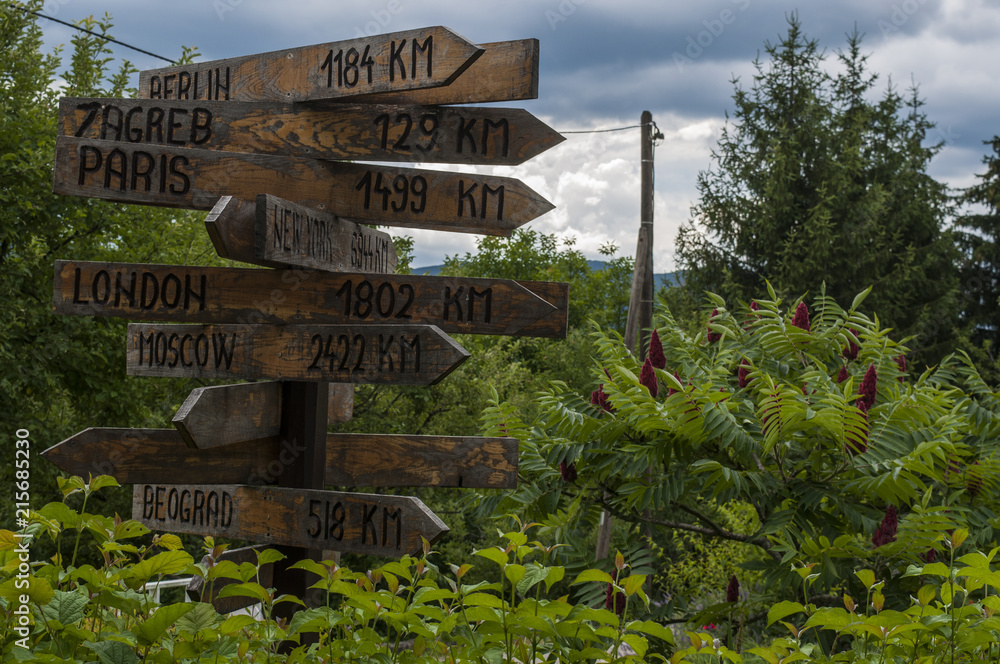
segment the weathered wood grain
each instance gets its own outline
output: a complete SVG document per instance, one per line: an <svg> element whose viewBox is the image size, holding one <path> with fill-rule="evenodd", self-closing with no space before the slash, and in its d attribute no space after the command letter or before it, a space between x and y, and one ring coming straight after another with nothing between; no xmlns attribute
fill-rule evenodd
<svg viewBox="0 0 1000 664"><path fill-rule="evenodd" d="M413 497L325 491L294 488L191 484L174 485L156 484L136 484L133 489L132 517L153 530L247 540L252 542L396 557L421 551L421 536L432 543L449 531L448 527L418 499Z"/></svg>
<svg viewBox="0 0 1000 664"><path fill-rule="evenodd" d="M232 101L270 100L287 102L350 97L365 94L418 89L445 85L459 75L481 55L484 50L446 28L437 26L211 61L142 71L139 78L139 97L154 99L210 99Z"/></svg>
<svg viewBox="0 0 1000 664"><path fill-rule="evenodd" d="M260 194L256 201L255 234L255 257L269 263L281 263L285 265L340 272L393 273L398 260L391 236L387 233L345 220L340 219L331 214L291 202L269 194Z"/></svg>
<svg viewBox="0 0 1000 664"><path fill-rule="evenodd" d="M171 420L183 439L190 447L204 449L249 442L276 437L280 433L281 386L279 382L269 381L256 383L246 383L194 388Z"/></svg>
<svg viewBox="0 0 1000 664"><path fill-rule="evenodd" d="M172 419L174 425L188 446L202 449L254 442L279 436L282 399L281 383L274 381L259 382L194 388ZM350 421L353 409L353 386L346 384L331 384L327 408L327 420L332 423Z"/></svg>
<svg viewBox="0 0 1000 664"><path fill-rule="evenodd" d="M163 484L270 484L275 482L282 468L301 452L301 444L275 438L249 443L199 449L189 447L176 429L133 429L89 428L42 452L43 457L71 475L112 475L124 484L158 483ZM516 487L518 460L518 441L513 438L499 438L327 433L326 485L341 487L450 487L507 489Z"/></svg>
<svg viewBox="0 0 1000 664"><path fill-rule="evenodd" d="M537 320L514 333L513 336L527 336L565 338L568 330L568 296L569 284L560 282L522 281L516 282L553 306L553 310L547 315L541 317Z"/></svg>
<svg viewBox="0 0 1000 664"><path fill-rule="evenodd" d="M523 109L491 107L451 107L387 104L292 105L269 102L234 102L89 98L62 98L59 108L59 135L94 140L108 140L122 143L341 160L499 165L518 165L562 142L565 138Z"/></svg>
<svg viewBox="0 0 1000 664"><path fill-rule="evenodd" d="M130 324L128 328L126 355L128 375L233 379L270 379L294 381L419 385L435 384L468 358L469 354L436 326L386 325L360 326L289 325L285 326Z"/></svg>
<svg viewBox="0 0 1000 664"><path fill-rule="evenodd" d="M199 602L211 603L218 613L225 614L259 603L257 599L243 596L218 597L221 590L228 585L240 582L235 579L220 577L207 581L202 576L193 576L186 589L188 594ZM257 567L258 553L269 547L262 545L225 550L215 559L205 555L200 562L210 569L219 562L230 561L237 565L249 563ZM266 563L258 567L258 577L256 581L265 588L273 587L274 563Z"/></svg>
<svg viewBox="0 0 1000 664"><path fill-rule="evenodd" d="M439 486L474 488L515 488L517 483L518 441L513 438L355 434L329 434L327 440L327 484L342 487L360 486L385 488L396 487Z"/></svg>
<svg viewBox="0 0 1000 664"><path fill-rule="evenodd" d="M479 334L511 334L552 313L554 306L512 280L429 276L335 273L307 270L263 270L259 269L56 261L53 298L54 311L59 314L121 317L133 320L211 323L239 323L249 327L264 324L347 324L361 326L376 324L432 324L448 332ZM554 328L542 326L538 333L551 337Z"/></svg>
<svg viewBox="0 0 1000 664"><path fill-rule="evenodd" d="M539 43L537 39L526 39L482 44L484 53L459 77L445 88L441 88L369 95L358 101L409 104L465 104L534 99L538 98L539 56Z"/></svg>
<svg viewBox="0 0 1000 664"><path fill-rule="evenodd" d="M85 196L121 202L203 210L212 210L221 195L229 195L253 201L261 193L279 194L288 200L355 221L385 225L507 236L516 228L548 212L555 207L518 179L498 176L327 161L314 159L143 145L60 136L56 140L53 192L60 194Z"/></svg>

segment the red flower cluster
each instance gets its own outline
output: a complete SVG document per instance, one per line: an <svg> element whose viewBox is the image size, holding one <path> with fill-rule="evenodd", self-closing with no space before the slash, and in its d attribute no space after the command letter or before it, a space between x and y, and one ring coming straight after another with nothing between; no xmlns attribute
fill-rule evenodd
<svg viewBox="0 0 1000 664"><path fill-rule="evenodd" d="M898 377L899 382L905 382L907 370L905 355L901 354L894 359L899 369L904 375Z"/></svg>
<svg viewBox="0 0 1000 664"><path fill-rule="evenodd" d="M662 344L657 331L655 328L650 336L648 357L653 367L660 369L665 368L666 360L663 350Z"/></svg>
<svg viewBox="0 0 1000 664"><path fill-rule="evenodd" d="M609 610L613 610L619 616L623 614L625 609L626 599L624 594L614 590L612 583L607 583L605 607ZM616 569L611 576L617 584L618 571Z"/></svg>
<svg viewBox="0 0 1000 664"><path fill-rule="evenodd" d="M741 388L745 388L749 383L749 368L750 366L745 357L741 362L737 372L738 380L738 386Z"/></svg>
<svg viewBox="0 0 1000 664"><path fill-rule="evenodd" d="M896 508L890 504L887 508L884 517L872 538L873 545L877 548L892 542L896 540L896 535L898 527L898 518Z"/></svg>
<svg viewBox="0 0 1000 664"><path fill-rule="evenodd" d="M811 332L811 328L808 309L804 302L800 302L797 306L791 324L807 332Z"/></svg>
<svg viewBox="0 0 1000 664"><path fill-rule="evenodd" d="M737 602L739 599L740 585L735 574L732 575L727 588L726 597L726 602L732 603L733 602Z"/></svg>
<svg viewBox="0 0 1000 664"><path fill-rule="evenodd" d="M857 358L860 348L852 339L848 344L849 345L842 350L842 354L845 359L849 361L853 361ZM851 333L858 338L858 334L855 330L848 328Z"/></svg>
<svg viewBox="0 0 1000 664"><path fill-rule="evenodd" d="M928 564L935 562L937 555L936 549L931 548L920 556L923 561Z"/></svg>
<svg viewBox="0 0 1000 664"><path fill-rule="evenodd" d="M836 378L836 382L839 384L846 380L849 376L846 366L842 364Z"/></svg>
<svg viewBox="0 0 1000 664"><path fill-rule="evenodd" d="M877 372L874 364L869 366L859 388L859 393L860 397L857 402L860 409L863 402L865 404L863 410L867 412L874 406L877 395Z"/></svg>
<svg viewBox="0 0 1000 664"><path fill-rule="evenodd" d="M560 473L563 481L568 482L574 482L577 478L577 472L575 463L571 463L567 464L565 460L559 463Z"/></svg>
<svg viewBox="0 0 1000 664"><path fill-rule="evenodd" d="M707 329L707 342L712 343L718 342L721 338L721 333L712 330L710 326ZM718 310L714 308L711 314L709 324L718 316Z"/></svg>
<svg viewBox="0 0 1000 664"><path fill-rule="evenodd" d="M640 374L640 384L647 388L651 396L655 398L658 393L658 386L656 376L649 358L647 357L642 367Z"/></svg>
<svg viewBox="0 0 1000 664"><path fill-rule="evenodd" d="M607 394L603 392L603 383L599 385L598 390L592 392L591 399L591 405L600 406L605 412L609 412L613 411L608 401Z"/></svg>

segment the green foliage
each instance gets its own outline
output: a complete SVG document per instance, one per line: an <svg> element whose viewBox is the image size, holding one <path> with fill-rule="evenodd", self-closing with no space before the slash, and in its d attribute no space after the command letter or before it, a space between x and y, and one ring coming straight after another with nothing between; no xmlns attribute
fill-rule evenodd
<svg viewBox="0 0 1000 664"><path fill-rule="evenodd" d="M662 658L649 654L651 641L669 649L674 639L670 630L656 623L628 618L631 605L649 602L642 588L646 576L631 572L619 554L614 576L598 570L583 571L571 584L596 587L616 599L609 609L575 605L553 593L565 585L566 569L550 562L553 547L528 539L530 525L500 535L500 544L479 550L474 564L449 565L444 571L430 562L428 546L421 557L406 556L362 573L328 562L305 560L292 565L313 574L325 600L318 606L300 609L289 621L274 619L275 604L301 601L260 585L260 566L284 558L274 550L262 551L256 564L195 564L191 555L176 548L173 536L163 536L144 546L137 541L150 533L139 523L76 512L64 503L53 503L31 515L31 524L20 534L0 530L0 612L4 621L0 646L5 661L80 662L98 660L106 664L133 664L140 662L210 661L216 663L349 661L398 663L531 661L542 662L597 660L620 662L654 661ZM247 596L260 601L262 618L242 615L222 616L208 603L157 604L144 590L144 584L174 574L233 580L219 596ZM22 565L17 548L22 537L58 538L83 527L103 531L97 548L105 564L76 566L58 561ZM102 477L87 483L72 477L64 486L66 496L78 490L89 494L118 483ZM473 565L485 567L488 580L469 582Z"/></svg>
<svg viewBox="0 0 1000 664"><path fill-rule="evenodd" d="M950 235L942 230L949 205L946 188L927 174L928 165L941 146L924 144L933 125L925 118L916 89L903 96L890 84L878 99L873 100L877 76L869 72L858 33L849 36L846 48L837 54L837 68L829 66L817 42L806 37L794 13L786 35L777 44L765 43L766 60L755 62L756 71L749 89L736 85L732 123L724 128L711 168L698 175L699 201L692 210L693 220L678 234L678 258L684 277L678 300L700 298L704 291L716 292L731 301L746 300L764 290L765 280L794 292L817 291L825 282L826 292L840 302L872 284L878 285L868 302L869 311L878 311L883 325L917 341L914 348L930 364L951 351L950 337L956 320L957 254Z"/></svg>
<svg viewBox="0 0 1000 664"><path fill-rule="evenodd" d="M107 41L94 35L76 32L65 68L57 54L42 54L42 33L33 15L7 3L0 6L0 238L0 374L0 407L9 426L29 430L34 454L90 426L164 426L196 382L189 380L140 379L125 376L125 320L56 316L52 313L53 263L57 259L194 264L219 262L202 227L202 215L142 206L129 206L52 194L58 99L62 95L128 97L127 80L134 70L127 61L113 70ZM31 465L35 501L56 499L41 492L55 486L55 468L39 460ZM128 500L95 496L97 509L127 512ZM82 20L81 25L101 36L110 33L111 18ZM5 436L0 443L0 456L13 459L13 437ZM11 502L0 505L0 522L12 523ZM0 468L0 484L11 484L12 463ZM41 1L17 3L31 10L42 10Z"/></svg>
<svg viewBox="0 0 1000 664"><path fill-rule="evenodd" d="M981 181L963 191L959 199L967 208L967 213L955 219L956 241L962 253L960 280L962 310L961 317L968 339L966 346L975 356L977 366L989 368L988 378L991 383L1000 382L1000 368L997 363L996 350L1000 341L1000 332L996 324L1000 310L1000 207L1000 136L995 136L989 143L994 153L983 158L987 170L978 176Z"/></svg>
<svg viewBox="0 0 1000 664"><path fill-rule="evenodd" d="M707 308L716 312L694 335L683 330L665 308L654 320L667 364L654 370L657 395L652 396L641 367L616 334L593 333L598 352L592 376L607 396L609 412L556 383L537 397L539 415L522 421L508 404L494 403L484 415L486 433L506 430L521 441L520 471L523 479L515 493L484 493L478 501L483 514L512 512L543 525L542 533L568 545L555 554L563 562L586 557L584 540L574 534L593 527L602 508L633 528L637 539L650 528L666 572L654 578L655 615L700 624L728 621L731 605L706 606L708 579L689 596L677 598L669 558L704 555L709 547L679 544L673 534L680 532L712 542L728 542L739 576L752 585L757 610L773 601L822 597L851 584L852 570L868 564L882 573L921 562L944 531L967 527L974 546L989 548L995 541L994 525L1000 512L995 490L1000 474L996 439L1000 396L983 382L967 357L956 354L912 381L897 364L907 351L878 322L859 312L867 290L845 310L822 292L809 304L810 324L792 325L793 312L805 303L784 303L775 296L732 308L720 297L711 294ZM871 543L890 505L900 513L892 541ZM894 575L884 591L891 602L903 602L911 590L909 580ZM866 373L877 372L875 403L866 409L861 402ZM678 571L701 563L697 557L678 563ZM715 578L718 597L729 576ZM734 503L745 517L732 519ZM568 475L559 468L572 465L575 473Z"/></svg>

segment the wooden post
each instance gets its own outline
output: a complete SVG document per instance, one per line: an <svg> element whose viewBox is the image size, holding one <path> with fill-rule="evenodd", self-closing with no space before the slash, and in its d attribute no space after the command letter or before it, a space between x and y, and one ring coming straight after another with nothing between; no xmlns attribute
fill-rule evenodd
<svg viewBox="0 0 1000 664"><path fill-rule="evenodd" d="M647 350L648 330L651 324L653 289L653 269L652 254L653 232L653 150L652 117L650 111L643 111L641 118L642 131L641 144L641 185L640 226L635 257L634 272L629 304L625 335L626 346L631 351L635 351L640 360L645 359ZM639 341L638 349L636 345L637 337Z"/></svg>
<svg viewBox="0 0 1000 664"><path fill-rule="evenodd" d="M329 384L325 382L283 382L281 435L298 454L283 469L277 480L278 486L312 489L324 489L325 479L327 420L329 393ZM291 565L306 558L321 560L324 552L320 549L307 549L296 547L276 547L287 557L275 564L273 581L277 596L290 593L303 600L308 607L319 606L319 600L311 598L308 588L315 580L304 571L287 569ZM276 618L290 620L298 608L296 604L290 602L277 605L274 612ZM287 641L282 647L290 651L295 645ZM303 634L303 639L318 636L314 634Z"/></svg>
<svg viewBox="0 0 1000 664"><path fill-rule="evenodd" d="M624 340L626 347L641 360L645 360L648 350L649 329L652 323L653 275L652 247L653 239L653 123L650 111L643 111L641 115L641 186L640 223ZM599 526L596 549L596 561L609 556L613 521L611 513L604 510Z"/></svg>

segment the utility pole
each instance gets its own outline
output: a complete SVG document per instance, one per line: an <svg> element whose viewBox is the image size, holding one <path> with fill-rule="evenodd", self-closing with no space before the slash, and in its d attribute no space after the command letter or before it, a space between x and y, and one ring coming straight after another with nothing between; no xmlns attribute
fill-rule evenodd
<svg viewBox="0 0 1000 664"><path fill-rule="evenodd" d="M641 150L640 223L624 340L627 349L635 353L640 360L644 360L648 352L649 329L652 323L653 273L652 247L653 243L653 187L654 183L653 150L654 140L664 137L659 131L655 131L651 113L644 110L641 115ZM599 527L596 550L596 560L601 560L609 555L612 528L612 515L604 510Z"/></svg>

